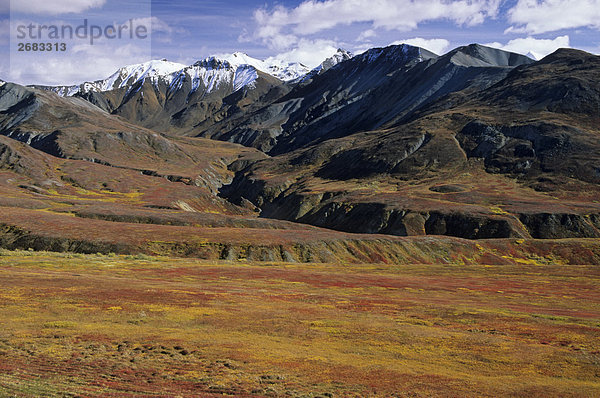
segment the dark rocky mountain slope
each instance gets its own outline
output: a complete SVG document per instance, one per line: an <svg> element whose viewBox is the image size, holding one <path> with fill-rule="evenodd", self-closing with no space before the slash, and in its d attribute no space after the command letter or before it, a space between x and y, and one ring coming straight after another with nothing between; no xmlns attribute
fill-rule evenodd
<svg viewBox="0 0 600 398"><path fill-rule="evenodd" d="M420 107L452 92L469 89L483 89L504 78L514 66L534 62L527 57L475 45L459 48L441 57L422 49L406 45L373 49L339 64L313 79L308 85L300 85L286 95L260 110L237 119L232 118L216 124L200 135L256 147L271 154L279 154L331 138L337 138L358 132L376 129L396 119L406 117Z"/></svg>
<svg viewBox="0 0 600 398"><path fill-rule="evenodd" d="M446 234L470 238L503 237L598 237L599 207L595 199L599 193L600 115L592 110L598 105L600 76L599 57L573 50L562 50L537 63L523 61L509 54L476 46L469 46L415 66L426 76L434 70L456 69L443 90L411 111L388 114L388 121L376 124L343 129L345 136L334 128L324 130L322 137L284 154L258 162L237 176L234 183L222 192L233 200L248 199L263 209L264 215L349 231L406 234ZM396 91L396 102L387 99L389 109L404 100ZM354 112L355 118L369 118L370 113ZM469 78L452 82L461 73ZM444 73L435 73L439 85ZM293 130L288 135L294 149Z"/></svg>

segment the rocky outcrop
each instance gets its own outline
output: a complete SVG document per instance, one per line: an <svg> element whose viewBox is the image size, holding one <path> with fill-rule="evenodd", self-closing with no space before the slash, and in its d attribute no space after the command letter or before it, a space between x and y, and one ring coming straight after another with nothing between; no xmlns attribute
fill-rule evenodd
<svg viewBox="0 0 600 398"><path fill-rule="evenodd" d="M500 173L521 175L532 177L545 173L561 174L564 176L577 178L587 182L598 183L600 179L597 170L600 163L600 150L591 134L570 126L539 122L530 124L500 125L495 125L478 121L470 122L458 133L456 137L468 156L484 159L486 170L493 173Z"/></svg>
<svg viewBox="0 0 600 398"><path fill-rule="evenodd" d="M472 239L528 237L528 233L514 216L463 212L459 210L452 211L397 209L382 203L362 203L342 202L335 199L343 193L330 192L322 194L310 194L288 193L285 186L272 186L267 189L262 181L250 181L238 176L232 185L221 191L237 204L243 199L249 200L261 209L261 217L292 221L345 232L383 234L399 236L444 235Z"/></svg>
<svg viewBox="0 0 600 398"><path fill-rule="evenodd" d="M538 213L536 214L520 214L520 221L526 226L533 238L542 239L573 238L600 238L600 225L597 221L600 215L587 216L576 214L564 214Z"/></svg>
<svg viewBox="0 0 600 398"><path fill-rule="evenodd" d="M42 105L33 91L22 86L10 83L7 83L0 86L0 132L6 132L10 131L16 126L28 120L36 111Z"/></svg>
<svg viewBox="0 0 600 398"><path fill-rule="evenodd" d="M526 236L514 221L508 217L480 214L472 214L456 212L422 211L392 209L382 204L372 203L344 204L332 202L311 213L301 217L297 221L313 225L344 231L367 233L386 234L399 236L444 235L472 239L506 238Z"/></svg>
<svg viewBox="0 0 600 398"><path fill-rule="evenodd" d="M106 242L90 241L82 239L45 236L41 234L32 233L19 227L0 223L0 247L11 250L19 249L24 250L49 251L58 252L70 252L90 254L95 253L113 253L126 254L134 251L129 245L110 242Z"/></svg>

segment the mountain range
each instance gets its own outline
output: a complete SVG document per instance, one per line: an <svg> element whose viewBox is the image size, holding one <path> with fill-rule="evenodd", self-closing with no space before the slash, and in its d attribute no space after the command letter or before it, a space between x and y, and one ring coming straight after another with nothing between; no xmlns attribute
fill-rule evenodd
<svg viewBox="0 0 600 398"><path fill-rule="evenodd" d="M2 206L13 209L0 222L52 237L58 232L29 224L13 214L39 208L56 217L94 218L121 227L128 223L206 227L214 235L218 228L230 228L217 241L231 241L231 231L248 230L261 235L267 230L281 230L290 243L308 235L334 241L393 239L397 236L447 236L469 240L507 239L511 242L600 237L600 141L600 57L577 50L561 49L539 61L517 54L475 44L455 49L441 56L417 47L402 45L371 49L355 56L341 50L312 70L301 64L257 60L241 53L208 58L187 66L163 60L123 67L107 79L73 86L25 87L6 82L0 86L0 150ZM280 251L277 257L303 257Z"/></svg>

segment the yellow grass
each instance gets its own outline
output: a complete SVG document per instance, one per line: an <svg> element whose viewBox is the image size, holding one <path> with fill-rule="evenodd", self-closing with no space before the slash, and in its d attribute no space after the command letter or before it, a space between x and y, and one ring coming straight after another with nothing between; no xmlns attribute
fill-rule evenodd
<svg viewBox="0 0 600 398"><path fill-rule="evenodd" d="M67 394L86 396L291 396L295 397L488 396L600 396L600 273L596 267L525 264L513 266L422 266L311 264L212 262L172 258L59 254L1 251L0 256L0 318L4 326L0 334L0 396L63 396Z"/></svg>

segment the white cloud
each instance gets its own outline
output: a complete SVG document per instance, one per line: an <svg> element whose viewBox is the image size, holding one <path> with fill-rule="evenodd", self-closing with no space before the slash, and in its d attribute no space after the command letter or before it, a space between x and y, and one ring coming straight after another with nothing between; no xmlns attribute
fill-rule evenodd
<svg viewBox="0 0 600 398"><path fill-rule="evenodd" d="M508 20L515 25L508 28L505 32L526 33L537 34L565 29L588 27L600 30L600 0L518 0L517 4L508 11Z"/></svg>
<svg viewBox="0 0 600 398"><path fill-rule="evenodd" d="M90 38L72 38L66 37L60 40L66 44L66 51L26 52L17 52L16 39L11 43L11 47L6 49L12 53L4 69L3 79L23 84L65 85L76 84L88 81L106 78L122 66L149 61L152 54L151 41L149 35L150 31L169 32L170 27L158 18L138 18L131 21L133 27L146 26L147 32L142 35L132 38L126 34L121 38L103 36L94 39L92 45ZM63 20L46 21L48 25L63 26ZM14 25L28 25L28 20L11 20ZM114 26L129 24L129 21L111 21ZM12 29L14 35L17 29Z"/></svg>
<svg viewBox="0 0 600 398"><path fill-rule="evenodd" d="M484 44L487 46L531 56L538 60L555 51L560 48L566 48L570 47L570 39L568 35L556 37L555 39L536 39L531 37L514 39L505 44L502 44L497 42Z"/></svg>
<svg viewBox="0 0 600 398"><path fill-rule="evenodd" d="M381 28L389 30L409 31L417 28L419 23L436 20L449 20L461 26L471 26L481 24L488 18L497 16L500 0L338 0L306 0L295 8L276 7L272 10L262 9L255 11L254 18L258 25L254 36L266 42L271 48L282 50L294 45L300 37L310 35L342 25L350 25L356 23L371 23L374 29Z"/></svg>
<svg viewBox="0 0 600 398"><path fill-rule="evenodd" d="M153 17L139 18L132 19L133 26L143 26L147 28L149 32L158 33L156 32L171 33L175 30L165 22L157 17Z"/></svg>
<svg viewBox="0 0 600 398"><path fill-rule="evenodd" d="M335 42L328 40L311 40L301 39L298 43L296 48L279 54L266 60L268 62L274 59L282 60L288 62L299 62L311 68L314 68L337 52L338 47L337 47Z"/></svg>
<svg viewBox="0 0 600 398"><path fill-rule="evenodd" d="M373 47L371 43L366 43L352 48L351 52L354 56L359 55L367 51Z"/></svg>
<svg viewBox="0 0 600 398"><path fill-rule="evenodd" d="M417 37L410 39L402 40L391 43L393 45L406 44L423 48L432 52L439 55L444 54L450 45L449 41L445 39L426 39Z"/></svg>
<svg viewBox="0 0 600 398"><path fill-rule="evenodd" d="M376 32L374 30L370 29L365 31L364 31L360 34L356 40L356 41L361 42L367 41L367 40L376 36L377 36Z"/></svg>
<svg viewBox="0 0 600 398"><path fill-rule="evenodd" d="M92 8L102 7L106 2L106 0L23 0L12 0L10 3L10 8L12 12L16 12L29 14L52 15L56 15L72 13L80 13Z"/></svg>
<svg viewBox="0 0 600 398"><path fill-rule="evenodd" d="M22 84L63 85L77 84L87 81L91 81L105 78L109 76L119 68L125 65L145 62L150 60L151 55L150 40L132 42L125 40L116 42L105 39L100 39L92 45L85 41L76 41L68 42L68 51L61 53L54 52L25 54L25 56L10 56L10 66L3 79Z"/></svg>

